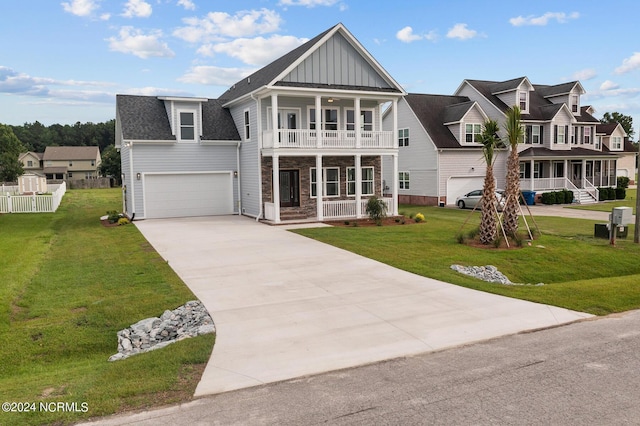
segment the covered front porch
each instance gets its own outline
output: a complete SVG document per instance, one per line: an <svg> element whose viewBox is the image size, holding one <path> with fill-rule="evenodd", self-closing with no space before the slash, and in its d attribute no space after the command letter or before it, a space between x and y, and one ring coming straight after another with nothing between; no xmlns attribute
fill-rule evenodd
<svg viewBox="0 0 640 426"><path fill-rule="evenodd" d="M295 221L319 221L350 218L366 218L366 205L370 197L375 196L382 199L387 206L387 214L397 216L397 190L389 197L383 198L382 177L382 160L380 155L366 155L358 153L350 155L326 155L322 154L308 155L275 155L262 157L263 193L263 218L273 223L279 223ZM394 158L393 162L397 170L397 154L390 154Z"/></svg>

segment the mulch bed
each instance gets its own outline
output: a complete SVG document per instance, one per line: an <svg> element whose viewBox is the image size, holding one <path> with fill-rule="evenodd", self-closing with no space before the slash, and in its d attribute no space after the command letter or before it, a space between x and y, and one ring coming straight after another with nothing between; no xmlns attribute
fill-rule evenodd
<svg viewBox="0 0 640 426"><path fill-rule="evenodd" d="M326 224L337 227L360 227L383 226L399 226L426 223L426 221L421 222L417 222L413 219L401 215L399 216L387 217L382 220L380 226L373 220L368 218L356 219L346 219L338 221L324 221Z"/></svg>

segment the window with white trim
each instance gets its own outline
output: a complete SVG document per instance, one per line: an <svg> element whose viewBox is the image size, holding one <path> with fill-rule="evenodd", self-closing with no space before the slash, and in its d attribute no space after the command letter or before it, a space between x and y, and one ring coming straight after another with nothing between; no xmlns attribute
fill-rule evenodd
<svg viewBox="0 0 640 426"><path fill-rule="evenodd" d="M338 130L338 110L336 109L322 108L323 120L322 125L324 130ZM309 108L309 130L316 130L316 112L315 108Z"/></svg>
<svg viewBox="0 0 640 426"><path fill-rule="evenodd" d="M566 142L566 137L567 127L569 126L555 125L554 128L554 143L559 144L565 144Z"/></svg>
<svg viewBox="0 0 640 426"><path fill-rule="evenodd" d="M27 162L27 166L29 167L33 167L33 162L32 160L28 160Z"/></svg>
<svg viewBox="0 0 640 426"><path fill-rule="evenodd" d="M410 172L399 172L399 189L407 190L410 189Z"/></svg>
<svg viewBox="0 0 640 426"><path fill-rule="evenodd" d="M361 195L368 195L366 196L374 195L374 168L369 166L361 168ZM356 169L353 167L347 167L347 196L354 196L356 193Z"/></svg>
<svg viewBox="0 0 640 426"><path fill-rule="evenodd" d="M180 140L189 141L195 141L195 125L194 112L179 112L179 124L180 132L179 136Z"/></svg>
<svg viewBox="0 0 640 426"><path fill-rule="evenodd" d="M339 168L322 168L323 176L322 180L323 186L323 197L337 197L340 195L339 188L340 183L339 178ZM317 183L316 168L310 168L310 187L311 197L317 197Z"/></svg>
<svg viewBox="0 0 640 426"><path fill-rule="evenodd" d="M574 113L578 113L579 111L579 96L577 95L571 95L571 111Z"/></svg>
<svg viewBox="0 0 640 426"><path fill-rule="evenodd" d="M612 150L621 150L622 148L622 137L618 136L613 136L611 139L612 142L611 147Z"/></svg>
<svg viewBox="0 0 640 426"><path fill-rule="evenodd" d="M528 111L528 92L526 91L520 91L518 94L519 107L522 113Z"/></svg>
<svg viewBox="0 0 640 426"><path fill-rule="evenodd" d="M543 164L539 162L534 162L534 179L538 179L542 177L543 175Z"/></svg>
<svg viewBox="0 0 640 426"><path fill-rule="evenodd" d="M601 149L602 137L603 136L596 136L596 141L595 148L599 150Z"/></svg>
<svg viewBox="0 0 640 426"><path fill-rule="evenodd" d="M244 113L244 120L245 136L245 140L249 140L250 138L250 115L249 110L245 110Z"/></svg>
<svg viewBox="0 0 640 426"><path fill-rule="evenodd" d="M482 130L482 124L465 124L465 143L475 143L479 142Z"/></svg>
<svg viewBox="0 0 640 426"><path fill-rule="evenodd" d="M591 127L584 127L584 144L591 144Z"/></svg>
<svg viewBox="0 0 640 426"><path fill-rule="evenodd" d="M409 131L408 127L403 129L399 129L398 132L398 146L400 147L404 147L409 146Z"/></svg>
<svg viewBox="0 0 640 426"><path fill-rule="evenodd" d="M91 160L91 165L92 167L95 166L95 160Z"/></svg>
<svg viewBox="0 0 640 426"><path fill-rule="evenodd" d="M362 131L373 131L373 110L361 110L360 125ZM355 110L349 109L346 112L346 130L355 130Z"/></svg>
<svg viewBox="0 0 640 426"><path fill-rule="evenodd" d="M557 161L553 163L553 177L556 178L560 178L564 177L564 162Z"/></svg>

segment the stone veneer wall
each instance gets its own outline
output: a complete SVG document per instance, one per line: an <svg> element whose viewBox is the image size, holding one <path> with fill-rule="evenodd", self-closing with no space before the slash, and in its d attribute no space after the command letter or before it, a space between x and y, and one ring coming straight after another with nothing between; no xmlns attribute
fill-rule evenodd
<svg viewBox="0 0 640 426"><path fill-rule="evenodd" d="M300 188L300 207L288 208L280 208L284 212L292 210L304 213L309 218L316 217L317 208L316 199L310 196L311 187L310 182L310 169L316 167L316 157L280 157L279 162L279 170L299 170ZM330 201L335 200L354 199L355 197L346 195L347 191L346 175L348 167L354 167L355 160L353 156L328 156L323 158L323 167L339 167L340 171L340 197L324 197L324 200ZM263 202L273 202L272 189L272 157L262 157L262 184ZM361 161L361 167L374 167L374 184L375 194L380 197L381 177L381 158L378 156L362 156Z"/></svg>

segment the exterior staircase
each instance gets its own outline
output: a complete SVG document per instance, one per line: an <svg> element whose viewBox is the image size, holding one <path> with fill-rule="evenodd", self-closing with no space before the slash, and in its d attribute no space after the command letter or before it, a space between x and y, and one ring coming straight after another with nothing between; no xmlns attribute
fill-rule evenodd
<svg viewBox="0 0 640 426"><path fill-rule="evenodd" d="M574 194L574 199L576 203L581 204L593 204L597 202L598 200L593 197L588 191L584 190L573 190Z"/></svg>
<svg viewBox="0 0 640 426"><path fill-rule="evenodd" d="M307 215L303 212L298 210L290 210L286 209L288 210L281 210L280 215L280 220L289 222L294 221L303 221L307 219Z"/></svg>

